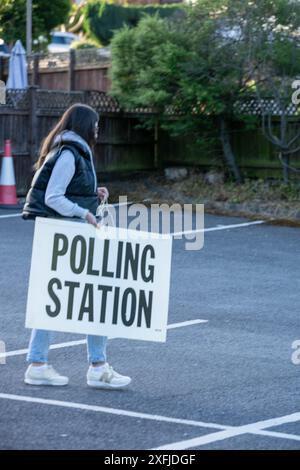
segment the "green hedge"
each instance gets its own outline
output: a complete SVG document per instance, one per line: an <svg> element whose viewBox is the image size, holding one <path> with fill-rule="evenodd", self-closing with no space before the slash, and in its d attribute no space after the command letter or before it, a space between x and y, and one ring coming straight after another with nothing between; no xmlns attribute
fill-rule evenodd
<svg viewBox="0 0 300 470"><path fill-rule="evenodd" d="M175 14L180 14L183 10L183 8L177 4L165 5L128 6L124 6L108 2L104 0L90 0L85 7L85 18L84 27L87 34L98 41L103 45L108 45L115 31L126 25L130 27L136 26L143 15L148 14L153 15L157 13L160 17L169 17Z"/></svg>

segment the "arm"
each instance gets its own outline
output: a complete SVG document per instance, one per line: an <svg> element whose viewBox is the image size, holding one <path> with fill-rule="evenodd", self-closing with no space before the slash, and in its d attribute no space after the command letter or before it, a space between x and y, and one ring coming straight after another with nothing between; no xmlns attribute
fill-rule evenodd
<svg viewBox="0 0 300 470"><path fill-rule="evenodd" d="M45 204L63 216L70 217L86 218L89 211L79 206L78 204L74 203L65 197L66 190L75 173L75 161L73 153L69 150L63 150L55 164L50 178L47 187L45 195Z"/></svg>

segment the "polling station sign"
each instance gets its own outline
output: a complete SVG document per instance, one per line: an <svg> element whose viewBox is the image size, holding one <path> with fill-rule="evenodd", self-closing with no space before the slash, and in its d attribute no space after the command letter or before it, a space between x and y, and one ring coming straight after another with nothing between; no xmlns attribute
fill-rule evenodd
<svg viewBox="0 0 300 470"><path fill-rule="evenodd" d="M26 327L30 328L154 341L162 342L166 341L166 332L169 298L172 240L171 236L105 226L96 228L89 224L63 220L36 217L26 313Z"/></svg>

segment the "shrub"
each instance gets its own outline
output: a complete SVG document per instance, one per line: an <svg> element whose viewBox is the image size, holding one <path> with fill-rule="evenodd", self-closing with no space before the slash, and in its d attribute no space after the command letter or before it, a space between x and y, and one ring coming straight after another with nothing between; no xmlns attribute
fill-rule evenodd
<svg viewBox="0 0 300 470"><path fill-rule="evenodd" d="M74 49L82 49L93 48L97 48L101 46L95 41L91 39L86 39L84 38L73 42L71 47Z"/></svg>
<svg viewBox="0 0 300 470"><path fill-rule="evenodd" d="M157 13L160 17L169 17L175 14L180 14L182 7L174 4L168 5L124 6L117 4L111 3L106 0L90 0L85 7L85 17L84 28L90 37L95 39L104 45L108 45L113 36L114 31L121 29L124 26L135 27L143 16L146 14L153 15Z"/></svg>

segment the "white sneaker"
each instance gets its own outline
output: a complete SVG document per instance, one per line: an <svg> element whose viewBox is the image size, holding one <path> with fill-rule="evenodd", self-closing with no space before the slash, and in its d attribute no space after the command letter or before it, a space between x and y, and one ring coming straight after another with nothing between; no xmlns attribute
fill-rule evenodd
<svg viewBox="0 0 300 470"><path fill-rule="evenodd" d="M25 377L24 382L31 385L42 385L61 386L68 385L69 380L66 376L59 375L51 365L39 366L33 366L31 363L25 373Z"/></svg>
<svg viewBox="0 0 300 470"><path fill-rule="evenodd" d="M96 388L111 389L120 389L125 387L131 383L131 378L127 376L123 376L119 374L106 362L104 365L96 368L92 366L89 367L87 374L87 382L88 386Z"/></svg>

